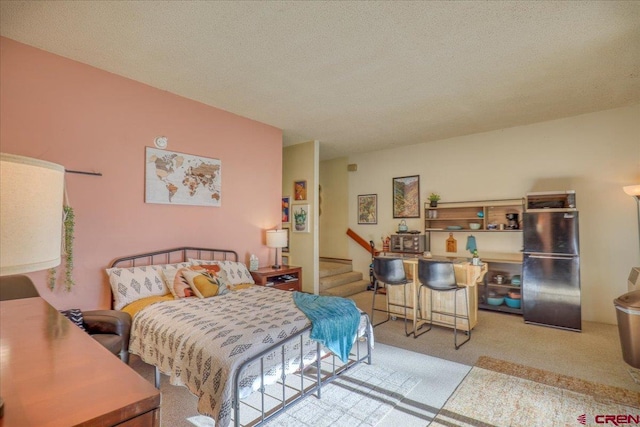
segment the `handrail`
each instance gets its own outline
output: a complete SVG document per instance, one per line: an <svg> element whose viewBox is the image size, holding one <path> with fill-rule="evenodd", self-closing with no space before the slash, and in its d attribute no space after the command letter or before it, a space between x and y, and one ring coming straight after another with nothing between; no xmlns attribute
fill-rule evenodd
<svg viewBox="0 0 640 427"><path fill-rule="evenodd" d="M375 247L372 247L371 243L369 243L363 238L356 233L356 232L349 228L346 233L349 237L350 237L358 244L374 256L377 256L381 251L375 249Z"/></svg>

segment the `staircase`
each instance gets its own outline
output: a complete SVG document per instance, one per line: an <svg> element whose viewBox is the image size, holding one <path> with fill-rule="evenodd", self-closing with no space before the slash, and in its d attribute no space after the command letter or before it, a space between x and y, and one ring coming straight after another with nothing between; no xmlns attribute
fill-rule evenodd
<svg viewBox="0 0 640 427"><path fill-rule="evenodd" d="M325 295L346 297L352 295L365 291L370 284L369 280L363 280L363 273L352 271L352 260L346 260L330 258L320 258L319 267L319 291L320 295Z"/></svg>

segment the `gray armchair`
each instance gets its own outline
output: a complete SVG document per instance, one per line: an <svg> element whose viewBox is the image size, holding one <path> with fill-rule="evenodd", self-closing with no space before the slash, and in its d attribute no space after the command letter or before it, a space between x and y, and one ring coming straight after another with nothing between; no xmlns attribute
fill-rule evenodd
<svg viewBox="0 0 640 427"><path fill-rule="evenodd" d="M129 363L129 352L128 352L131 323L131 319L128 313L116 310L90 310L92 311L82 311L83 325L87 332L97 341L112 353L118 356L125 363ZM0 301L35 297L39 297L40 295L29 277L22 275L0 277Z"/></svg>

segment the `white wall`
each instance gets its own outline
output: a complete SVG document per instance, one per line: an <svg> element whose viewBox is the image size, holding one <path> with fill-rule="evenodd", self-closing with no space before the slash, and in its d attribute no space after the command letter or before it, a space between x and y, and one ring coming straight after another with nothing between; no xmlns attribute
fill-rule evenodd
<svg viewBox="0 0 640 427"><path fill-rule="evenodd" d="M321 211L319 218L319 249L320 257L339 258L349 258L349 248L347 244L346 231L349 226L348 213L347 207L349 198L347 182L349 178L347 168L348 163L346 157L320 162L320 183L322 187L321 199L319 203Z"/></svg>
<svg viewBox="0 0 640 427"><path fill-rule="evenodd" d="M319 184L319 144L316 140L283 148L283 165L282 180L283 196L291 195L290 216L291 220L289 264L302 267L302 290L311 293L317 293L319 285L318 273L319 269L318 230L318 193L317 189ZM302 204L309 204L312 214L309 220L309 233L293 232L294 224L293 212ZM307 201L294 201L294 183L298 180L307 180Z"/></svg>
<svg viewBox="0 0 640 427"><path fill-rule="evenodd" d="M380 246L380 237L396 231L399 220L393 218L391 201L392 177L420 175L421 204L431 191L442 195L442 202L455 201L518 198L530 191L576 189L580 221L582 296L583 320L616 324L613 299L627 292L627 277L632 266L640 265L639 240L635 200L622 191L622 186L640 183L640 104L635 106L603 111L569 118L387 150L350 156L349 163L358 163L358 171L349 175L349 226L367 240L372 239ZM357 225L356 214L357 194L378 193L378 225ZM370 260L369 254L350 240L348 256L354 260L354 270L367 271ZM424 230L424 211L420 219L406 219L410 229ZM461 237L457 244L464 247L466 240Z"/></svg>

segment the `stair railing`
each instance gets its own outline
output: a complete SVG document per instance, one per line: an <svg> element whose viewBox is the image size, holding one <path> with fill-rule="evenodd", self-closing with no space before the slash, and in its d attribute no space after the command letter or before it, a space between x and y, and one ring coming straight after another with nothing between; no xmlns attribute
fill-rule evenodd
<svg viewBox="0 0 640 427"><path fill-rule="evenodd" d="M346 233L350 237L359 245L366 250L373 256L377 255L382 251L376 250L373 241L368 242L363 238L356 233L356 232L349 228Z"/></svg>

